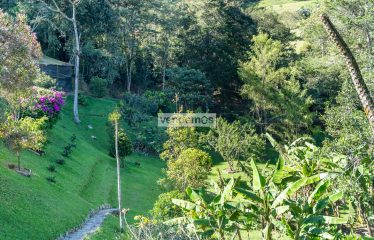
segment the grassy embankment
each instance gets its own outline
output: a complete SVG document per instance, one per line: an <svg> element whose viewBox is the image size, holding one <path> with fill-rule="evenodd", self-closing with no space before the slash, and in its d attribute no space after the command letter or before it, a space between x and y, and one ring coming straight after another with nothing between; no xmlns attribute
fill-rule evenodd
<svg viewBox="0 0 374 240"><path fill-rule="evenodd" d="M116 206L116 175L115 160L108 156L108 136L106 128L108 113L116 106L116 101L105 99L94 99L90 98L88 106L80 108L81 125L76 125L72 120L72 105L70 97L60 119L54 127L48 134L48 143L46 147L46 155L41 157L27 151L22 154L22 166L32 170L33 176L28 179L7 168L7 164L16 162L15 156L0 143L0 239L4 240L33 239L37 240L54 239L60 234L80 224L91 209L95 209L100 205L106 203ZM146 157L136 154L129 156L127 166L122 172L122 178L124 201L124 208L130 208L129 219L138 214L146 214L161 191L157 188L156 181L161 175L161 168L165 165L158 158ZM74 133L77 137L77 146L70 157L65 159L65 165L56 165L55 160L64 158L60 155ZM52 164L56 166L56 173L51 173L46 168ZM51 183L45 179L49 176L55 176L57 183ZM132 163L139 159L142 166L136 167ZM87 125L92 125L94 129L89 129ZM95 141L91 136L97 136Z"/></svg>

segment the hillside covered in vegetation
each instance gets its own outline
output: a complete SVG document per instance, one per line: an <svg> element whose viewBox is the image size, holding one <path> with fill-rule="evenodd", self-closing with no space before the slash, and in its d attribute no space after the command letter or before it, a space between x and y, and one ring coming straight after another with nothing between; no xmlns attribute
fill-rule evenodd
<svg viewBox="0 0 374 240"><path fill-rule="evenodd" d="M126 239L130 240L275 239L371 239L374 235L374 129L373 70L374 0L97 0L9 0L0 2L0 240L90 239L95 240Z"/></svg>

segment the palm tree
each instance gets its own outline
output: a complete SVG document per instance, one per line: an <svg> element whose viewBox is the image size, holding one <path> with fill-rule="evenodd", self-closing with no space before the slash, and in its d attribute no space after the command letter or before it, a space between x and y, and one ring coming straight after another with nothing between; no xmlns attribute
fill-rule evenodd
<svg viewBox="0 0 374 240"><path fill-rule="evenodd" d="M118 200L119 220L121 233L124 229L124 222L122 212L122 197L121 186L120 167L120 162L118 148L118 123L121 116L119 112L118 111L114 111L109 115L109 119L115 127L115 153L117 165L117 186Z"/></svg>
<svg viewBox="0 0 374 240"><path fill-rule="evenodd" d="M321 14L321 20L331 40L338 48L341 53L344 57L346 64L352 79L353 83L358 94L364 110L368 118L371 127L374 135L374 102L366 85L357 62L351 51L329 18L326 14Z"/></svg>

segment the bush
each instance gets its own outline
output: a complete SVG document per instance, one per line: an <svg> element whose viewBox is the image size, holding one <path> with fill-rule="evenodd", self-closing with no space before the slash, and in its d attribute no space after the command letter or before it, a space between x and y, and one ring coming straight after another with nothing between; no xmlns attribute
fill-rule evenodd
<svg viewBox="0 0 374 240"><path fill-rule="evenodd" d="M168 140L164 142L163 147L163 151L160 155L161 159L168 161L173 161L177 159L180 153L184 150L188 148L193 148L197 147L198 143L198 134L195 127L188 127L172 126L175 124L170 124L167 129ZM180 119L181 122L188 118L180 115L174 115L173 118ZM174 122L178 124L178 121Z"/></svg>
<svg viewBox="0 0 374 240"><path fill-rule="evenodd" d="M136 220L136 224L131 225L127 225L129 231L126 231L124 239L132 239L153 240L155 239L160 240L195 240L200 239L191 231L186 224L178 224L178 226L172 226L169 224L158 223L158 222L147 218L142 216L137 216L133 219Z"/></svg>
<svg viewBox="0 0 374 240"><path fill-rule="evenodd" d="M80 92L78 95L78 104L82 106L86 106L88 105L88 101L87 96Z"/></svg>
<svg viewBox="0 0 374 240"><path fill-rule="evenodd" d="M71 146L73 148L77 147L76 146L76 140L77 138L75 134L73 134L70 139L71 141L70 147Z"/></svg>
<svg viewBox="0 0 374 240"><path fill-rule="evenodd" d="M69 157L72 152L73 145L72 144L68 144L68 145L64 147L64 149L62 153L62 156L67 157Z"/></svg>
<svg viewBox="0 0 374 240"><path fill-rule="evenodd" d="M51 172L56 172L56 167L53 165L51 165L47 167L47 170Z"/></svg>
<svg viewBox="0 0 374 240"><path fill-rule="evenodd" d="M91 81L89 85L90 91L95 97L101 98L105 96L107 92L107 88L108 84L107 80L99 77L94 77L90 79L92 80Z"/></svg>
<svg viewBox="0 0 374 240"><path fill-rule="evenodd" d="M38 77L34 82L34 84L35 86L43 88L48 89L55 87L56 87L56 80L53 78L52 78L43 72L40 72L39 76Z"/></svg>
<svg viewBox="0 0 374 240"><path fill-rule="evenodd" d="M134 147L134 151L137 152L148 154L157 155L163 150L163 143L167 140L167 136L164 129L156 127L150 126L145 128L141 127L137 128L134 128L133 131L137 133L135 136L133 147Z"/></svg>
<svg viewBox="0 0 374 240"><path fill-rule="evenodd" d="M205 143L208 147L213 149L222 156L223 159L228 162L229 167L228 171L230 172L234 171L234 162L239 161L245 161L249 159L253 159L257 160L262 158L265 148L265 142L260 135L256 134L255 130L253 126L248 124L244 124L239 121L235 121L232 123L230 123L226 120L222 118L218 118L216 123L216 127L211 129L208 134L201 136L200 142Z"/></svg>
<svg viewBox="0 0 374 240"><path fill-rule="evenodd" d="M119 157L123 158L133 153L133 148L132 144L130 140L123 129L119 129L118 134L118 147ZM112 139L110 151L110 156L115 157L115 135L113 135L113 132L115 131L111 131L112 133Z"/></svg>
<svg viewBox="0 0 374 240"><path fill-rule="evenodd" d="M172 199L182 199L184 198L184 194L176 190L175 190L173 191L172 191L160 194L151 211L151 213L154 219L163 221L171 219L177 217L182 216L182 212L180 208L174 204L172 203Z"/></svg>
<svg viewBox="0 0 374 240"><path fill-rule="evenodd" d="M168 162L167 178L174 180L175 186L183 192L187 187L198 188L204 186L204 182L211 170L212 160L209 154L201 150L193 148L189 148L182 151L177 160Z"/></svg>
<svg viewBox="0 0 374 240"><path fill-rule="evenodd" d="M178 96L178 101L176 102L178 110L182 105L185 110L194 110L199 107L206 109L209 105L212 99L211 98L213 91L212 86L210 82L200 70L190 69L184 67L178 68L174 68L168 69L167 74L168 79L166 83L166 91L170 99L174 99Z"/></svg>
<svg viewBox="0 0 374 240"><path fill-rule="evenodd" d="M56 163L60 165L64 165L65 161L64 159L58 159L57 158Z"/></svg>
<svg viewBox="0 0 374 240"><path fill-rule="evenodd" d="M153 91L147 90L143 95L146 99L156 104L157 106L158 111L162 111L164 112L168 111L169 108L168 103L169 102L166 94L162 91Z"/></svg>
<svg viewBox="0 0 374 240"><path fill-rule="evenodd" d="M48 176L46 179L47 181L52 183L56 183L56 179L55 176Z"/></svg>
<svg viewBox="0 0 374 240"><path fill-rule="evenodd" d="M124 98L124 101L121 102L121 112L124 119L128 121L129 125L133 125L136 123L138 123L146 121L149 119L149 116L156 116L158 112L158 107L157 103L152 100L150 100L143 96L132 94L126 94Z"/></svg>
<svg viewBox="0 0 374 240"><path fill-rule="evenodd" d="M37 87L33 87L31 95L27 98L22 100L21 109L22 113L21 113L23 117L30 117L36 119L36 118L47 117L48 121L44 126L51 128L58 118L65 103L64 98L64 93L53 90L46 89Z"/></svg>

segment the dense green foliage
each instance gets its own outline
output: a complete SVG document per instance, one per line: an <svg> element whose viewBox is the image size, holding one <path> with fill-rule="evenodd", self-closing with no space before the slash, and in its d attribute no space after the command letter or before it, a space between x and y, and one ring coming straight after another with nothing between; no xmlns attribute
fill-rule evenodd
<svg viewBox="0 0 374 240"><path fill-rule="evenodd" d="M171 99L174 99L176 106L176 110L174 111L179 111L180 108L187 110L193 110L199 107L204 108L207 110L209 109L210 101L212 90L209 82L201 71L192 69L180 68L174 68L169 70L167 74L168 80L166 83L166 89Z"/></svg>
<svg viewBox="0 0 374 240"><path fill-rule="evenodd" d="M9 116L5 122L0 125L0 137L8 148L15 153L18 159L18 168L20 171L21 165L20 161L21 159L21 152L26 149L41 150L45 141L44 131L43 133L42 127L46 119L45 118L35 119L27 117L20 119L16 119L15 120L13 116Z"/></svg>
<svg viewBox="0 0 374 240"><path fill-rule="evenodd" d="M335 178L333 173L325 170L321 171L315 171L312 175L289 178L288 172L290 168L285 163L285 156L281 154L275 170L266 169L266 176L260 172L254 161L250 163L252 172L251 176L252 182L244 185L232 178L228 183L223 186L213 181L213 191L205 191L197 192L188 187L186 191L191 201L173 199L173 203L181 207L184 211L184 218L177 221L184 221L195 226L196 233L203 236L211 236L215 238L225 239L225 236L240 236L240 230L248 230L260 223L263 229L262 233L263 239L273 239L273 230L277 227L293 239L306 239L315 237L332 238L338 234L335 228L330 227L330 225L348 223L348 216L338 217L325 215L329 209L333 209L333 204L343 198L343 192L328 192L331 181ZM286 159L292 162L291 156L298 156L293 153ZM306 163L299 163L306 170ZM314 162L318 165L319 161L314 158ZM283 185L283 181L287 181L288 185ZM173 224L177 219L168 222ZM333 236L328 231L334 231ZM297 150L292 148L291 153ZM248 175L251 171L245 170Z"/></svg>
<svg viewBox="0 0 374 240"><path fill-rule="evenodd" d="M78 224L88 211L106 202L118 207L115 197L123 189L123 210L127 225L125 233L119 232L117 216L110 216L93 239L277 239L358 239L364 236L373 236L374 206L373 188L374 160L374 136L366 115L371 109L363 107L356 90L367 84L367 102L374 90L373 71L374 0L325 0L321 1L275 0L157 0L148 1L128 0L30 0L0 1L0 157L0 239L52 239ZM74 106L70 95L55 90L61 79L53 79L38 68L37 61L43 54L67 62L74 63L75 83ZM327 14L356 59L364 82L352 81L344 58L320 23L322 13ZM125 167L116 173L123 177L115 189L115 142L106 117L111 109L117 109L110 119L118 130L119 155ZM209 128L180 125L190 120L194 113L216 113L216 125ZM24 169L32 169L31 179L20 176L20 152ZM170 115L172 120L166 128L158 126L158 118ZM15 169L14 158L18 158L19 170ZM76 102L80 105L80 122Z"/></svg>
<svg viewBox="0 0 374 240"><path fill-rule="evenodd" d="M100 98L105 96L107 91L107 86L108 84L106 79L101 78L97 77L93 77L91 80L89 85L90 91L95 97L99 97Z"/></svg>
<svg viewBox="0 0 374 240"><path fill-rule="evenodd" d="M254 129L250 125L246 124L241 124L238 120L230 124L223 118L217 119L216 128L210 130L208 134L202 137L202 141L209 147L213 149L221 155L224 160L228 162L229 167L228 171L234 171L234 162L237 161L239 162L244 160L244 161L252 159L259 159L263 155L264 147L264 142L262 138L256 134Z"/></svg>
<svg viewBox="0 0 374 240"><path fill-rule="evenodd" d="M119 129L118 132L118 153L120 158L123 158L132 154L133 150L133 146L131 141L126 134L124 130L125 129ZM111 140L110 155L113 157L115 157L115 138L113 135L113 131L111 131L111 136L112 142Z"/></svg>
<svg viewBox="0 0 374 240"><path fill-rule="evenodd" d="M297 79L299 73L297 67L291 66L295 63L288 61L285 63L286 54L280 41L273 40L266 34L261 33L254 37L252 49L253 55L249 61L242 64L239 72L242 79L245 83L242 88L242 94L254 102L251 112L256 122L264 132L270 132L278 135L286 139L292 139L306 129L311 122L311 115L309 108L311 100L305 96L305 92L301 88L300 83Z"/></svg>
<svg viewBox="0 0 374 240"><path fill-rule="evenodd" d="M166 173L168 178L172 181L174 186L182 191L188 187L198 188L204 186L204 182L209 174L211 168L212 160L208 153L198 149L189 148L184 150L183 150L175 161L168 161L168 168Z"/></svg>
<svg viewBox="0 0 374 240"><path fill-rule="evenodd" d="M176 120L174 124L169 125L166 131L168 135L168 139L164 142L163 147L163 151L160 155L161 159L168 161L174 161L178 158L182 151L189 148L193 148L197 147L198 143L198 134L195 127L183 127L179 126L180 122ZM179 115L175 115L176 119L179 119L182 121L188 118L187 116ZM191 114L193 113L188 113Z"/></svg>
<svg viewBox="0 0 374 240"><path fill-rule="evenodd" d="M177 199L182 199L184 198L184 194L177 190L172 190L174 191L167 192L160 194L151 212L154 219L158 220L165 221L172 218L177 217L182 215L182 210L172 203L172 199L176 198Z"/></svg>

